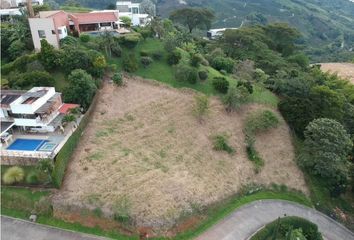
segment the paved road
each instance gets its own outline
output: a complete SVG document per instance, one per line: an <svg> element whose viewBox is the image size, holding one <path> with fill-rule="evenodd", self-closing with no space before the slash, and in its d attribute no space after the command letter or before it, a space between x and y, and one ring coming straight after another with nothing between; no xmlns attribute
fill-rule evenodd
<svg viewBox="0 0 354 240"><path fill-rule="evenodd" d="M259 200L261 201L256 201L240 208L224 219L222 220L197 238L197 240L246 240L256 231L266 224L275 220L280 216L284 216L285 213L288 216L298 216L307 219L312 222L317 224L324 238L328 240L354 240L354 234L340 224L321 213L313 209L291 202L278 200Z"/></svg>
<svg viewBox="0 0 354 240"><path fill-rule="evenodd" d="M108 240L105 238L101 238L96 236L64 230L30 222L12 218L3 216L1 216L1 239L6 240Z"/></svg>

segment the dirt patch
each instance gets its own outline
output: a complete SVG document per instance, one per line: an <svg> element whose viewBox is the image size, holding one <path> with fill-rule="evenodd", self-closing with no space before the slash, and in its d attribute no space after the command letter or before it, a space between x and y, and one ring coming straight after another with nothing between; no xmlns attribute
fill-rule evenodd
<svg viewBox="0 0 354 240"><path fill-rule="evenodd" d="M343 77L341 78L348 79L353 85L354 83L354 64L352 63L321 63L321 70L325 72L329 72L338 74L338 76Z"/></svg>
<svg viewBox="0 0 354 240"><path fill-rule="evenodd" d="M301 172L293 161L294 151L288 127L283 121L279 128L273 130L268 133L257 136L256 147L265 161L265 168L256 176L252 163L247 158L244 141L243 122L249 112L265 107L258 105L246 106L238 113L226 114L222 103L216 98L211 98L211 109L209 115L201 125L192 114L195 93L191 91L179 90L140 81L129 79L127 86L119 88L106 83L99 94L97 106L70 163L62 189L54 197L54 202L62 204L79 204L93 208L98 207L108 212L119 206L120 211L127 211L137 226L151 227L155 229L166 229L174 225L179 217L197 208L211 204L238 192L243 185L253 182L264 184L284 184L307 193L307 189ZM233 155L213 150L211 135L226 133L230 136L229 142L237 152Z"/></svg>

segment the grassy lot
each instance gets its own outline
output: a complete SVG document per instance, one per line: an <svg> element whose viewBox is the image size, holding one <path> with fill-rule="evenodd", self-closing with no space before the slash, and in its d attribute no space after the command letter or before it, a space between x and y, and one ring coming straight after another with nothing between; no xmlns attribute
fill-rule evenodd
<svg viewBox="0 0 354 240"><path fill-rule="evenodd" d="M232 84L236 84L236 80L230 75L224 76L220 72L209 66L200 66L198 70L204 70L208 72L208 79L204 81L199 81L195 84L189 84L191 83L177 81L174 76L174 67L167 63L167 53L163 46L163 42L157 39L150 38L139 43L134 50L123 48L123 51L134 51L134 52L139 63L139 70L133 74L149 79L153 79L170 85L177 88L182 88L184 87L193 89L201 92L207 95L221 95L212 87L212 81L214 77L225 77ZM278 98L273 93L261 86L256 85L253 93L250 98L250 102L270 105L276 107L278 102ZM158 61L155 60L151 65L145 68L143 66L140 62L140 52L143 50L151 53L154 52L161 51L163 55L162 59ZM118 65L118 70L122 68L122 58L112 58L107 62ZM186 51L182 56L182 62L188 62L188 54Z"/></svg>
<svg viewBox="0 0 354 240"><path fill-rule="evenodd" d="M310 201L304 196L296 192L292 192L271 190L264 190L245 196L235 196L210 208L205 213L201 213L206 216L203 221L199 223L196 227L178 235L172 239L180 240L185 239L191 239L196 237L216 223L243 205L250 203L257 200L266 199L281 199L296 202L311 207L312 205ZM1 209L2 214L5 215L22 219L28 219L30 211L8 208L3 202L12 201L13 197L13 194L20 195L23 197L28 199L34 205L41 197L50 195L50 191L36 191L28 189L24 189L7 187L3 187L1 191L1 198L2 202ZM38 223L75 231L118 239L134 240L139 238L135 236L126 236L122 235L117 232L113 232L105 231L97 227L93 228L74 223L69 223L59 219L54 218L50 216L40 216L38 218ZM165 239L163 238L153 238L156 239Z"/></svg>

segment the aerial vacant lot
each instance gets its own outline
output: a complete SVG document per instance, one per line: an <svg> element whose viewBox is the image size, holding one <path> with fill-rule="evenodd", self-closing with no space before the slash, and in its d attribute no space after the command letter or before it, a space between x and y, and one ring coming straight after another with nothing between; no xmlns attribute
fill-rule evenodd
<svg viewBox="0 0 354 240"><path fill-rule="evenodd" d="M333 73L337 73L340 77L347 79L353 83L354 85L354 63L321 63L321 69L325 72L329 71L329 72Z"/></svg>
<svg viewBox="0 0 354 240"><path fill-rule="evenodd" d="M252 162L247 159L244 142L243 121L249 112L266 107L259 105L247 105L237 113L227 114L221 102L216 98L211 99L211 108L208 116L201 124L192 114L195 93L190 90L174 89L157 83L136 79L127 79L127 86L119 87L106 83L99 93L99 100L91 121L88 125L73 156L62 188L54 197L55 201L71 205L80 205L93 208L99 207L106 213L118 205L122 211L127 211L137 225L158 228L170 227L183 214L196 208L218 201L239 191L242 185L251 183L272 184L270 183L284 184L307 193L303 176L293 160L294 152L288 128L282 119L278 128L257 136L256 147L265 161L265 165L259 174L255 174ZM230 136L229 142L236 151L234 155L213 150L211 137L217 134L226 134Z"/></svg>

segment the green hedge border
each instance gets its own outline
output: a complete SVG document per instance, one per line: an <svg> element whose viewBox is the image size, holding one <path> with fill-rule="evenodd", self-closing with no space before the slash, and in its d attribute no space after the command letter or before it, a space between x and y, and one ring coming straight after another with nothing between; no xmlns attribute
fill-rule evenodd
<svg viewBox="0 0 354 240"><path fill-rule="evenodd" d="M53 185L57 188L61 187L66 170L68 164L74 151L75 150L84 131L96 106L98 100L99 90L98 90L95 95L89 108L82 118L80 124L64 145L60 151L55 158L54 169L52 175L52 181Z"/></svg>

